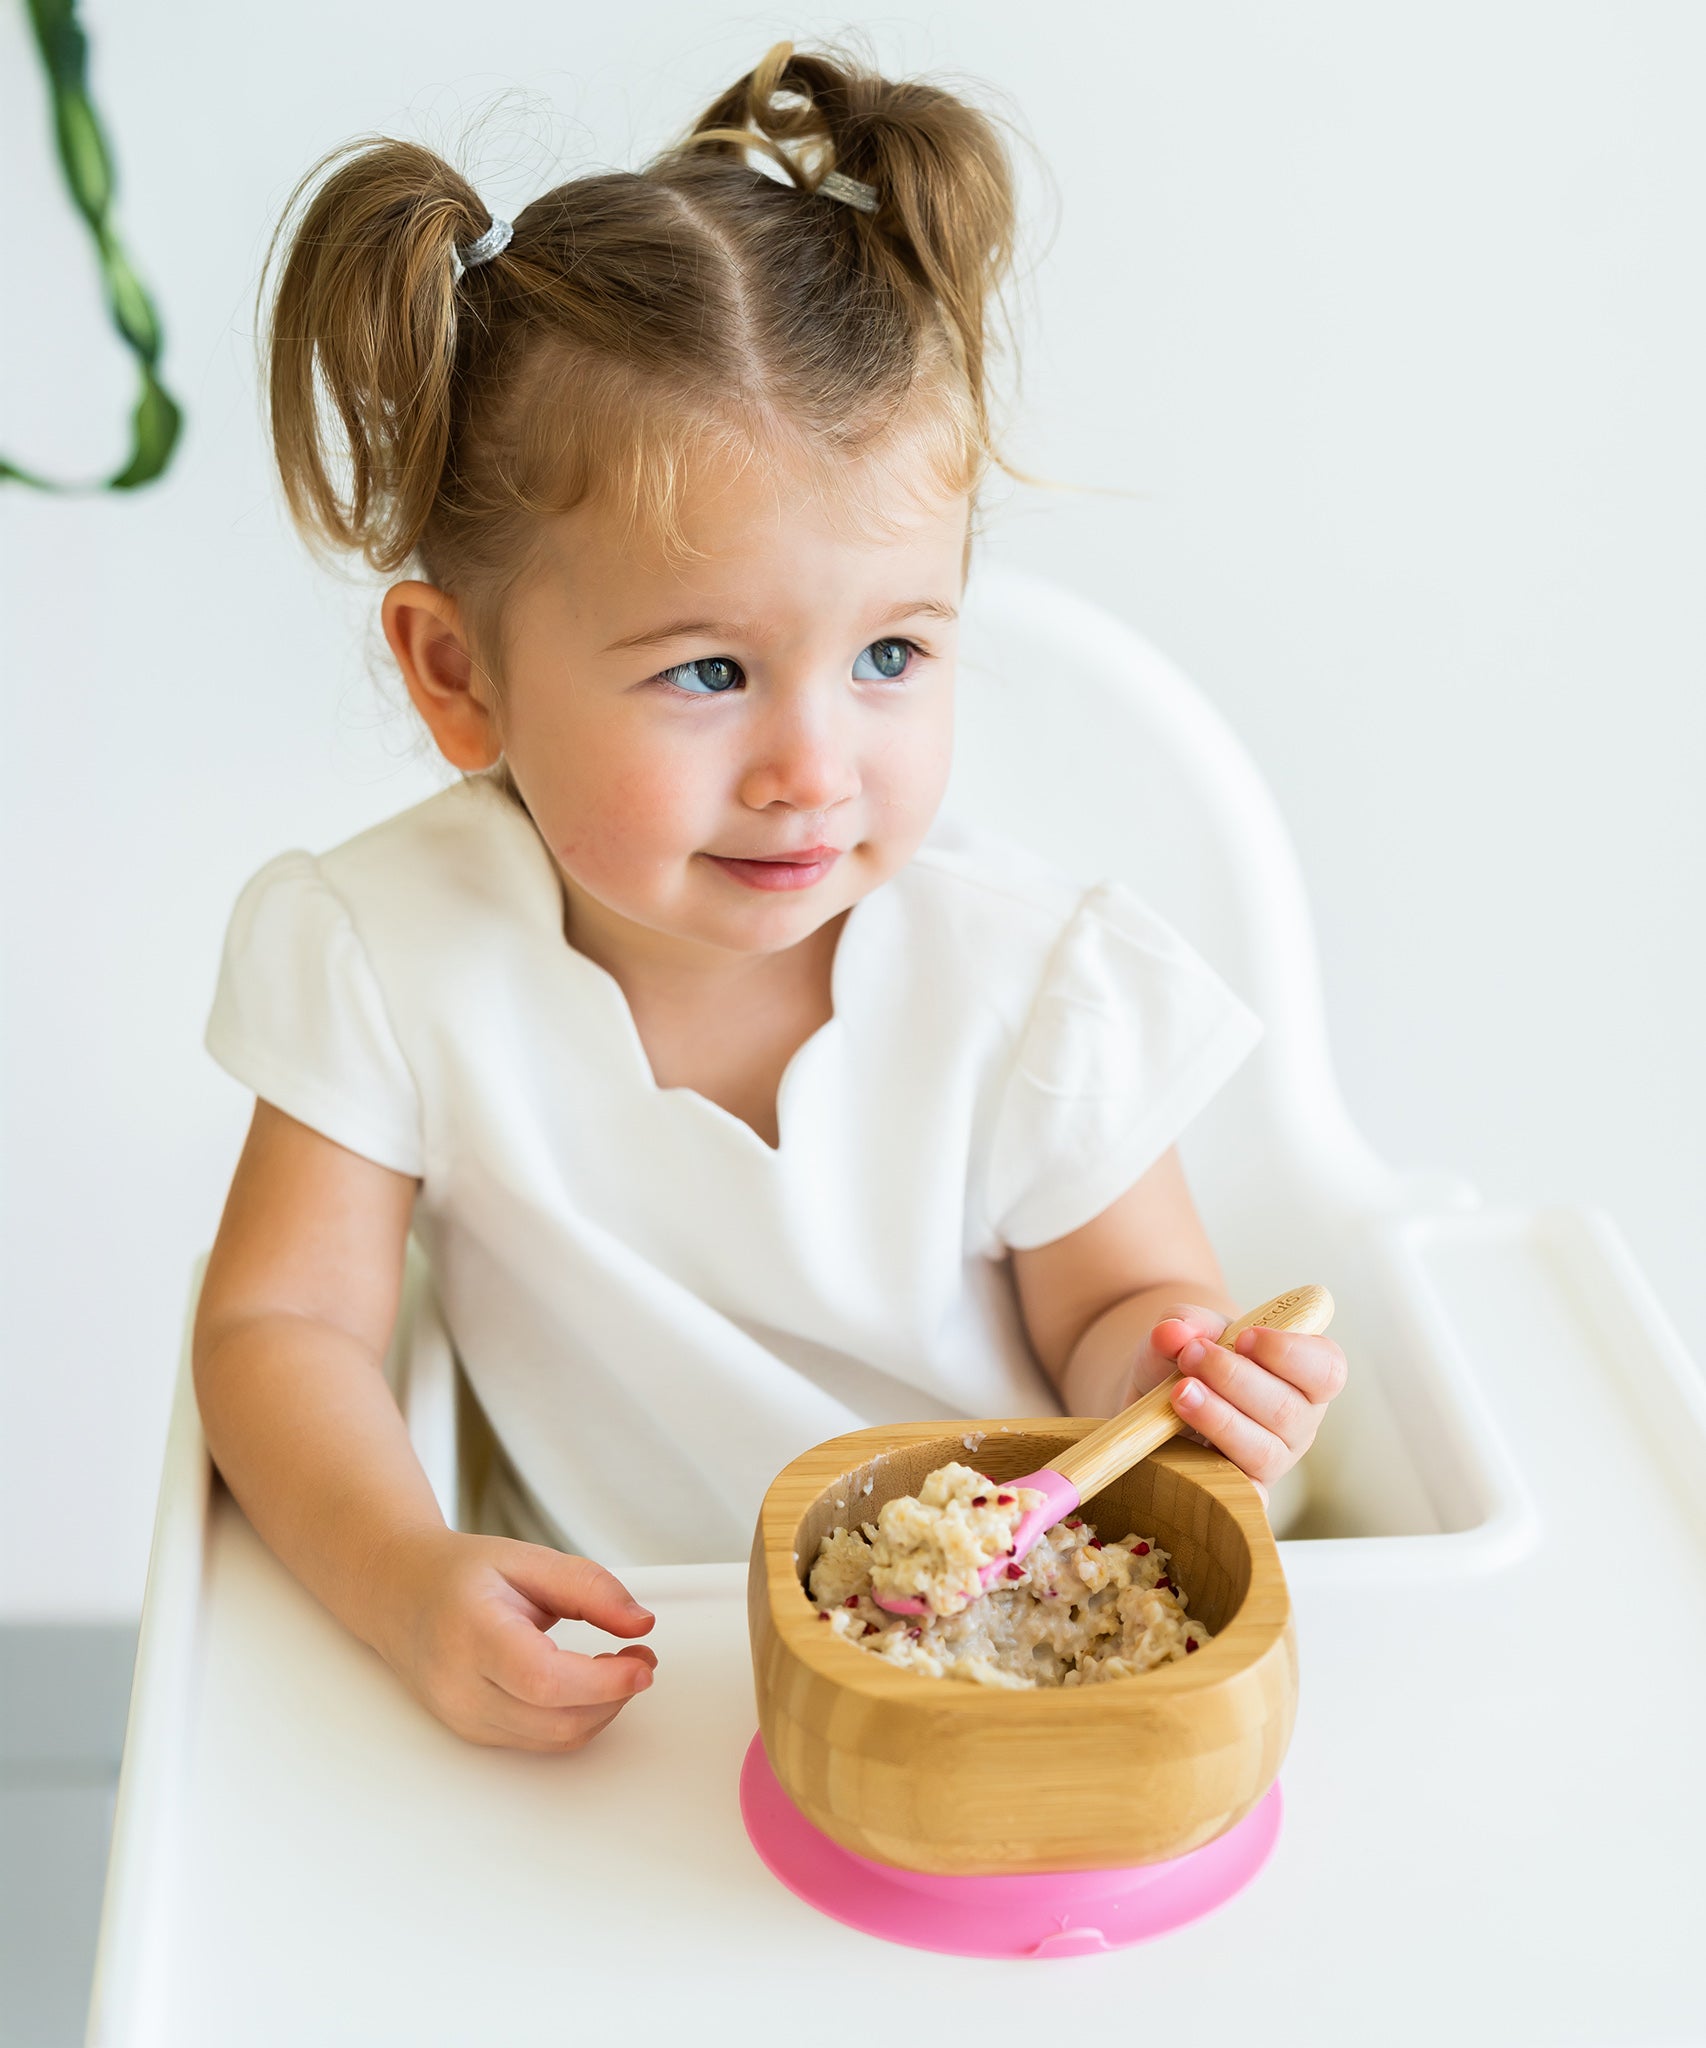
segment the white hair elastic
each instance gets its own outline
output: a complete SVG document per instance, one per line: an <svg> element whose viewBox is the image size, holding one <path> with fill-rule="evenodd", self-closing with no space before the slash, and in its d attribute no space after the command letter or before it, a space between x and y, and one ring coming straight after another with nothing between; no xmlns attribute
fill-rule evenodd
<svg viewBox="0 0 1706 2048"><path fill-rule="evenodd" d="M848 204L863 212L874 213L878 205L877 189L868 183L851 178L832 169L820 179L815 189L819 193Z"/></svg>
<svg viewBox="0 0 1706 2048"><path fill-rule="evenodd" d="M513 229L511 222L493 216L487 229L473 243L453 249L458 280L468 270L490 261L506 249L512 239Z"/></svg>

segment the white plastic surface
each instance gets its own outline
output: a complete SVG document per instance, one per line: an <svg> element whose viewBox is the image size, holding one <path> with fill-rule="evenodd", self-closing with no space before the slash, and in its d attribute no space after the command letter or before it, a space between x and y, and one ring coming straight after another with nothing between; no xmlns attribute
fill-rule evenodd
<svg viewBox="0 0 1706 2048"><path fill-rule="evenodd" d="M1421 1538L1284 1545L1299 1621L1304 1691L1286 1767L1287 1823L1269 1870L1219 1914L1152 1947L1040 1966L968 1962L886 1947L816 1915L771 1880L747 1845L736 1811L736 1772L754 1723L740 1565L633 1572L630 1583L659 1613L657 1683L581 1756L557 1760L474 1749L444 1731L275 1564L222 1493L201 1538L193 1410L180 1413L139 1662L90 2039L107 2048L299 2048L302 2043L434 2048L538 2038L793 2044L855 1986L922 2033L955 2029L969 2010L1041 2030L1069 2009L1141 2014L1143 2038L1350 2048L1531 2043L1684 2043L1706 2039L1706 1984L1695 1967L1706 1778L1706 1533L1698 1513L1706 1456L1696 1372L1601 1216L1568 1212L1415 1216L1397 1226L1505 1444L1534 1514L1529 1547L1472 1574L1420 1569Z"/></svg>

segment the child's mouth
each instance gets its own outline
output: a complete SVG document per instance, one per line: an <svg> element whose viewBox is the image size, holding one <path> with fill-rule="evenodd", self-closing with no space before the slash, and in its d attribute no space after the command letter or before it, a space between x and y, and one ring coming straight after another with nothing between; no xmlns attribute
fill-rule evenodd
<svg viewBox="0 0 1706 2048"><path fill-rule="evenodd" d="M751 888L775 891L797 890L809 887L825 875L840 857L841 849L823 846L805 849L782 858L743 858L706 854L705 858L738 881Z"/></svg>

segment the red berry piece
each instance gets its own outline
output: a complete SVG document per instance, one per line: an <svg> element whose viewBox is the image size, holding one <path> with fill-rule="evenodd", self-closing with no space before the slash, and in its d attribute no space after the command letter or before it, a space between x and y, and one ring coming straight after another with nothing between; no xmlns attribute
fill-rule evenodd
<svg viewBox="0 0 1706 2048"><path fill-rule="evenodd" d="M1077 1530L1083 1526L1081 1519L1075 1516L1066 1518L1064 1526L1070 1529Z"/></svg>
<svg viewBox="0 0 1706 2048"><path fill-rule="evenodd" d="M820 1621L827 1622L831 1619L828 1611L820 1610L817 1617Z"/></svg>
<svg viewBox="0 0 1706 2048"><path fill-rule="evenodd" d="M1186 1638L1185 1648L1187 1653L1195 1652L1200 1646L1196 1638Z"/></svg>
<svg viewBox="0 0 1706 2048"><path fill-rule="evenodd" d="M855 1609L859 1606L860 1596L856 1594L846 1598L843 1604L847 1609Z"/></svg>
<svg viewBox="0 0 1706 2048"><path fill-rule="evenodd" d="M1002 1505L1012 1504L1014 1499L1012 1494L1002 1493L997 1495L997 1504Z"/></svg>
<svg viewBox="0 0 1706 2048"><path fill-rule="evenodd" d="M921 1640L922 1630L920 1626L915 1625L906 1629L906 1633L909 1638L915 1641Z"/></svg>
<svg viewBox="0 0 1706 2048"><path fill-rule="evenodd" d="M1140 1556L1149 1554L1151 1547L1149 1543L1145 1541L1137 1543L1134 1547L1134 1554Z"/></svg>
<svg viewBox="0 0 1706 2048"><path fill-rule="evenodd" d="M871 1622L867 1622L862 1631L862 1635L867 1637L879 1632L877 1625Z"/></svg>
<svg viewBox="0 0 1706 2048"><path fill-rule="evenodd" d="M1006 1554L1011 1557L1016 1554L1016 1543L1009 1545Z"/></svg>
<svg viewBox="0 0 1706 2048"><path fill-rule="evenodd" d="M1157 1584L1157 1589L1173 1590L1173 1583L1169 1577L1163 1576L1158 1579Z"/></svg>
<svg viewBox="0 0 1706 2048"><path fill-rule="evenodd" d="M1099 1550L1105 1547L1102 1539L1094 1537L1090 1537L1087 1542L1087 1547L1095 1550Z"/></svg>
<svg viewBox="0 0 1706 2048"><path fill-rule="evenodd" d="M971 1505L975 1507L980 1507L987 1504L987 1495L979 1495L972 1498Z"/></svg>
<svg viewBox="0 0 1706 2048"><path fill-rule="evenodd" d="M1023 1576L1023 1568L1015 1563L1009 1563L1005 1568L1005 1577L1010 1580L1020 1580Z"/></svg>

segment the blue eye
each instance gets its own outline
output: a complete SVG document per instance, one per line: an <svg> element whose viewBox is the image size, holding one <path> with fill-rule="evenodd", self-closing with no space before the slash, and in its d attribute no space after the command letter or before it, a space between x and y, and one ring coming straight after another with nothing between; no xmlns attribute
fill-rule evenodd
<svg viewBox="0 0 1706 2048"><path fill-rule="evenodd" d="M735 688L742 679L742 672L737 662L725 657L707 657L688 662L661 672L661 679L686 694L705 695L724 694Z"/></svg>
<svg viewBox="0 0 1706 2048"><path fill-rule="evenodd" d="M895 680L905 671L910 653L914 650L914 643L904 639L881 639L869 644L857 658L853 671L854 678L861 680ZM862 671L860 665L869 658L875 669Z"/></svg>

